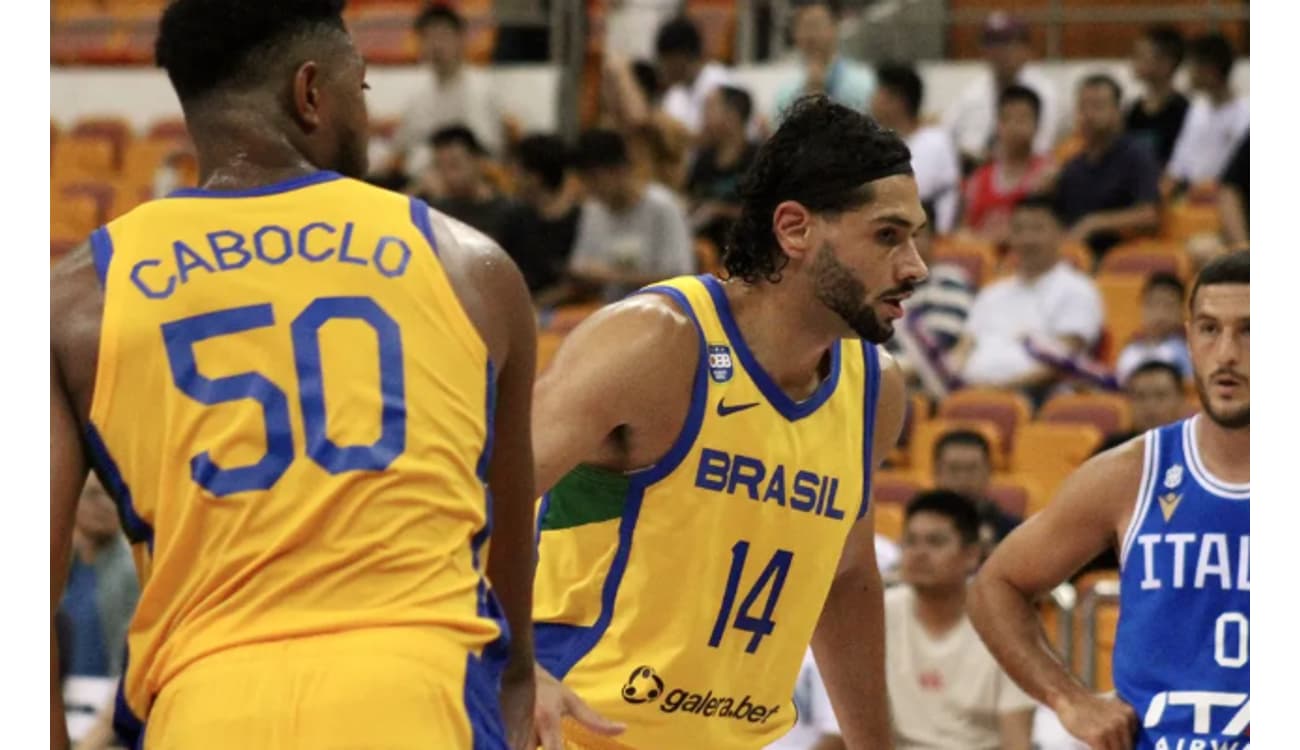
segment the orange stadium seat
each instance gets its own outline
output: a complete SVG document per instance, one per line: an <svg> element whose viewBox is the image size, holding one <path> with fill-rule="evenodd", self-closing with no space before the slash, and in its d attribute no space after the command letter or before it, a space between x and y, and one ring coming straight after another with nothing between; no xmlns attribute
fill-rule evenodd
<svg viewBox="0 0 1300 750"><path fill-rule="evenodd" d="M998 255L995 244L976 239L948 237L935 239L933 262L938 263L949 263L965 270L970 281L977 289L992 277L998 265Z"/></svg>
<svg viewBox="0 0 1300 750"><path fill-rule="evenodd" d="M51 242L60 241L78 243L83 242L100 223L100 209L96 199L89 195L75 195L57 196L51 202Z"/></svg>
<svg viewBox="0 0 1300 750"><path fill-rule="evenodd" d="M685 13L696 25L702 37L705 57L711 59L727 62L733 61L736 23L736 10L734 2L720 2L716 0L687 0Z"/></svg>
<svg viewBox="0 0 1300 750"><path fill-rule="evenodd" d="M1048 422L1083 424L1090 424L1095 427L1105 436L1125 432L1131 429L1131 408L1128 400L1119 394L1099 392L1065 393L1053 396L1042 406L1037 416L1038 420Z"/></svg>
<svg viewBox="0 0 1300 750"><path fill-rule="evenodd" d="M124 118L115 116L99 116L84 118L77 121L70 132L71 136L100 137L105 138L113 145L114 168L120 165L123 152L133 137L131 127Z"/></svg>
<svg viewBox="0 0 1300 750"><path fill-rule="evenodd" d="M145 134L146 140L172 140L189 141L188 129L183 118L165 118L154 122L150 125Z"/></svg>
<svg viewBox="0 0 1300 750"><path fill-rule="evenodd" d="M143 203L154 198L152 183L139 183L128 180L119 180L116 184L114 199L109 209L106 221L111 221L123 215Z"/></svg>
<svg viewBox="0 0 1300 750"><path fill-rule="evenodd" d="M411 26L415 16L409 5L386 3L360 7L355 16L349 18L349 27L356 45L367 61L380 64L410 64L419 58L419 41Z"/></svg>
<svg viewBox="0 0 1300 750"><path fill-rule="evenodd" d="M537 370L538 374L546 369L564 339L564 334L550 331L541 331L538 336L536 358Z"/></svg>
<svg viewBox="0 0 1300 750"><path fill-rule="evenodd" d="M901 504L880 503L873 507L876 533L881 535L897 543L902 541L904 525L905 508Z"/></svg>
<svg viewBox="0 0 1300 750"><path fill-rule="evenodd" d="M925 485L912 475L900 472L887 470L879 470L872 476L872 502L882 504L892 504L905 505L909 502L919 493L925 489Z"/></svg>
<svg viewBox="0 0 1300 750"><path fill-rule="evenodd" d="M1217 234L1221 229L1217 205L1213 203L1193 202L1185 200L1168 206L1164 212L1161 234L1166 238L1184 240L1196 234L1207 232Z"/></svg>
<svg viewBox="0 0 1300 750"><path fill-rule="evenodd" d="M1004 512L1017 518L1025 518L1030 508L1040 501L1041 491L1033 480L1016 474L997 474L993 478L989 488L989 498Z"/></svg>
<svg viewBox="0 0 1300 750"><path fill-rule="evenodd" d="M1112 356L1117 356L1119 352L1139 329L1141 324L1141 294L1145 281L1144 277L1131 274L1100 273L1094 279L1102 299L1105 316L1105 324L1113 343L1110 349Z"/></svg>
<svg viewBox="0 0 1300 750"><path fill-rule="evenodd" d="M1007 464L1006 453L997 424L986 419L957 419L935 418L917 426L910 447L910 473L922 480L927 480L932 476L934 446L943 435L956 430L970 430L981 434L988 442L992 449L994 469L1003 469Z"/></svg>
<svg viewBox="0 0 1300 750"><path fill-rule="evenodd" d="M492 0L463 0L457 6L466 23L465 42L465 56L469 62L482 65L491 64L495 47L497 30L492 4Z"/></svg>
<svg viewBox="0 0 1300 750"><path fill-rule="evenodd" d="M51 240L51 246L50 250L51 262L56 262L77 246L78 242L68 239Z"/></svg>
<svg viewBox="0 0 1300 750"><path fill-rule="evenodd" d="M1022 427L1011 456L1011 466L1014 471L1028 477L1042 489L1043 494L1029 508L1029 516L1041 509L1069 474L1093 454L1105 437L1095 426L1084 424L1067 424L1048 422L1032 422Z"/></svg>
<svg viewBox="0 0 1300 750"><path fill-rule="evenodd" d="M102 181L85 181L87 182L65 183L58 187L59 199L81 196L87 197L94 201L96 208L95 219L97 225L107 222L109 214L114 202L116 190L114 184Z"/></svg>
<svg viewBox="0 0 1300 750"><path fill-rule="evenodd" d="M1099 273L1125 273L1146 276L1158 272L1171 273L1186 281L1190 276L1190 261L1184 252L1174 252L1153 248L1136 247L1132 248L1114 249L1103 258L1098 269Z"/></svg>
<svg viewBox="0 0 1300 750"><path fill-rule="evenodd" d="M1011 449L1016 439L1017 430L1031 419L1032 409L1029 400L1020 393L989 388L968 388L951 393L940 403L937 416L949 419L986 419L997 425L1000 437L999 442L1004 449Z"/></svg>
<svg viewBox="0 0 1300 750"><path fill-rule="evenodd" d="M103 179L111 177L116 169L113 143L109 139L99 136L77 136L69 135L61 138L55 146L51 178L52 183L57 184L92 179Z"/></svg>

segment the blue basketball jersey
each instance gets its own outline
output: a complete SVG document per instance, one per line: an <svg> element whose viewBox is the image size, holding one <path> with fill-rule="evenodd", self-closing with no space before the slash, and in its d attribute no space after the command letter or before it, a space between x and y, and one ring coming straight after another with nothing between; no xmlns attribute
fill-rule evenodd
<svg viewBox="0 0 1300 750"><path fill-rule="evenodd" d="M1250 693L1249 632L1250 602L1249 533L1249 484L1231 485L1209 474L1199 456L1195 434L1196 417L1150 431L1146 436L1145 461L1135 512L1123 541L1119 624L1113 653L1113 673L1116 690L1137 712L1141 724L1136 750L1244 750L1249 747Z"/></svg>

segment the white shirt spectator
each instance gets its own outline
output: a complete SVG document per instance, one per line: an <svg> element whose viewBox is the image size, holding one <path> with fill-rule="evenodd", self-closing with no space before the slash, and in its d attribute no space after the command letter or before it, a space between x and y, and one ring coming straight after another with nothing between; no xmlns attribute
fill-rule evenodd
<svg viewBox="0 0 1300 750"><path fill-rule="evenodd" d="M947 132L938 126L922 126L905 139L911 153L911 162L921 201L931 205L935 213L935 224L934 231L938 234L946 234L952 231L958 217L961 180L960 165L958 155Z"/></svg>
<svg viewBox="0 0 1300 750"><path fill-rule="evenodd" d="M1174 178L1194 183L1218 180L1249 129L1249 101L1246 96L1233 99L1216 108L1207 96L1199 95L1193 101L1175 144L1167 172Z"/></svg>
<svg viewBox="0 0 1300 750"><path fill-rule="evenodd" d="M691 238L684 210L675 195L663 185L652 183L646 186L641 200L627 210L616 213L599 201L589 200L584 204L569 267L579 273L584 265L601 265L644 274L657 274L664 278L694 273L695 263ZM634 288L612 287L604 292L606 300L615 300L631 292Z"/></svg>
<svg viewBox="0 0 1300 750"><path fill-rule="evenodd" d="M986 648L968 619L964 617L950 632L934 639L914 616L915 595L911 588L903 584L885 592L886 677L897 750L932 750L936 748L960 748L964 750L998 750L1002 745L997 721L1000 715L1033 709L1037 704L1009 678ZM826 734L838 735L841 731L829 706L829 697L817 679L811 705L819 729Z"/></svg>
<svg viewBox="0 0 1300 750"><path fill-rule="evenodd" d="M983 70L944 114L942 119L944 128L948 130L960 152L982 157L987 156L995 134L997 90L992 71ZM1041 104L1040 118L1033 145L1034 154L1048 154L1054 148L1058 132L1060 115L1053 83L1042 73L1026 65L1017 77L1016 83L1030 88L1039 96Z"/></svg>
<svg viewBox="0 0 1300 750"><path fill-rule="evenodd" d="M719 86L733 84L732 73L720 63L709 62L704 64L691 85L680 83L675 85L666 92L662 106L665 113L681 123L693 134L700 133L703 107L710 94Z"/></svg>
<svg viewBox="0 0 1300 750"><path fill-rule="evenodd" d="M1078 336L1090 346L1096 343L1101 332L1104 314L1100 295L1091 278L1061 260L1049 271L1029 282L1018 274L989 284L976 296L967 319L966 332L973 340L973 347L962 373L964 380L973 385L1000 385L1030 374L1037 368L1037 361L1030 356L1023 343L1027 337L1049 346L1052 340L1068 336Z"/></svg>
<svg viewBox="0 0 1300 750"><path fill-rule="evenodd" d="M490 75L483 69L465 65L453 79L442 81L430 69L427 81L411 99L394 135L392 145L395 152L406 156L405 170L409 174L417 174L430 164L432 152L427 140L439 129L458 124L467 126L489 152L498 153L503 143L502 109L492 87Z"/></svg>

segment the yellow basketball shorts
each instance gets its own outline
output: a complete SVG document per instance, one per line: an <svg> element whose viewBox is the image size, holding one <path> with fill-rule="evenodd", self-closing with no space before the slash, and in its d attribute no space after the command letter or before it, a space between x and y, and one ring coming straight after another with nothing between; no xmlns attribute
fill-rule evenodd
<svg viewBox="0 0 1300 750"><path fill-rule="evenodd" d="M227 750L234 748L289 750L470 750L506 748L498 701L499 676L466 648L442 634L419 628L378 628L238 647L209 656L182 670L157 696L144 728L145 750Z"/></svg>

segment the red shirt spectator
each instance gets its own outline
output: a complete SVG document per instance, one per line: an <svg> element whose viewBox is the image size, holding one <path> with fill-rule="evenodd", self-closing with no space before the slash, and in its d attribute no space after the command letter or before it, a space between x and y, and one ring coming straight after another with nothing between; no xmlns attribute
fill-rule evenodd
<svg viewBox="0 0 1300 750"><path fill-rule="evenodd" d="M1037 192L1045 181L1051 165L1048 158L1033 154L1033 140L1040 115L1040 99L1033 90L1014 84L1001 93L998 104L997 138L993 158L970 176L964 185L965 211L962 224L965 228L992 242L1003 244L1008 238L1011 213L1017 203L1031 193Z"/></svg>

